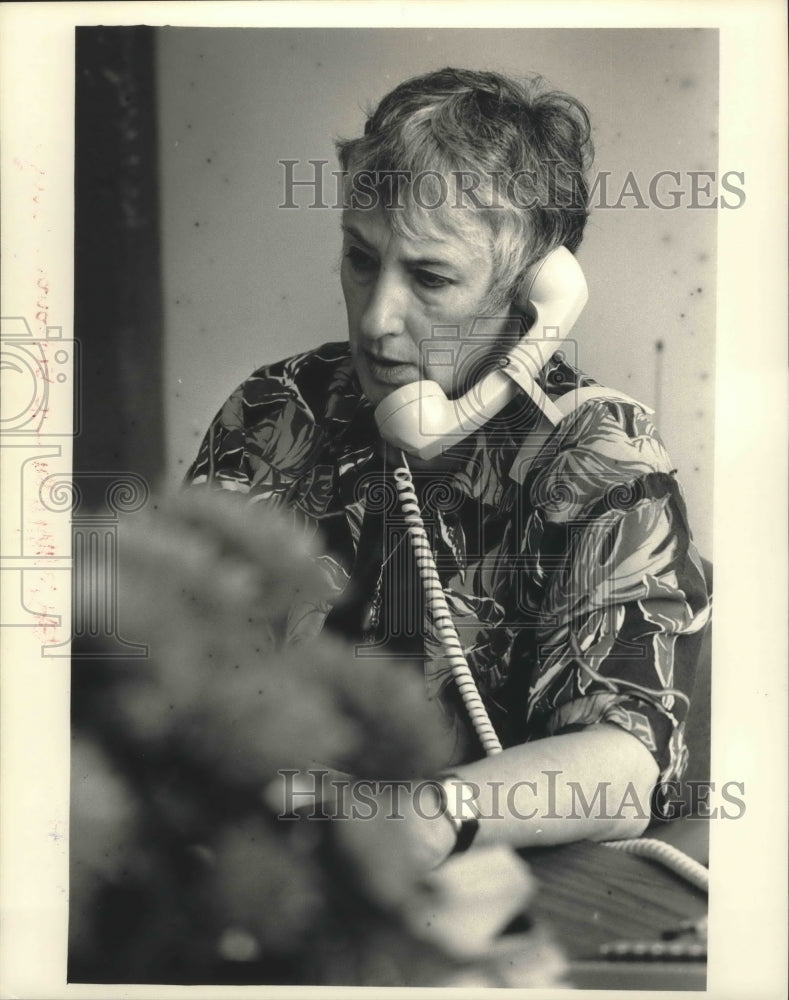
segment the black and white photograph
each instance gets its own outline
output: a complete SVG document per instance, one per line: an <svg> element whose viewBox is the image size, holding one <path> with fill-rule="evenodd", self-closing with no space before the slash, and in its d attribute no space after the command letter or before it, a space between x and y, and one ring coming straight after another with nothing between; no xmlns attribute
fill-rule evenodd
<svg viewBox="0 0 789 1000"><path fill-rule="evenodd" d="M535 4L483 5L383 4L380 20L353 4L78 4L57 30L42 19L58 4L5 5L9 39L28 29L33 77L62 37L61 147L45 131L44 101L33 85L29 118L17 83L3 156L3 647L4 810L13 808L2 878L6 996L104 996L207 996L236 987L380 987L691 992L780 996L786 827L785 790L785 531L776 437L785 436L785 212L786 68L772 36L787 16L767 2L746 29L744 5L689 4L684 16L624 16L622 7ZM736 65L734 37L759 39L774 68L775 102L766 106L766 68Z"/></svg>

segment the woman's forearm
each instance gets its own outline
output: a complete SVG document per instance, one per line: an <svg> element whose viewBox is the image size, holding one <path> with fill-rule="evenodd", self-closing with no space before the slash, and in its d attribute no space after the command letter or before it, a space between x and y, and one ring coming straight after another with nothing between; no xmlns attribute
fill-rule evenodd
<svg viewBox="0 0 789 1000"><path fill-rule="evenodd" d="M480 819L471 849L498 844L518 848L592 840L618 839L640 835L649 822L651 794L658 776L658 766L645 746L629 733L614 725L600 724L584 730L527 743L454 769L457 779L445 779L447 794L457 791L472 802ZM452 824L442 817L434 781L405 782L395 811L388 793L365 797L365 814L353 819L346 800L336 813L325 801L321 807L351 822L338 822L337 835L385 894L395 898L402 889L404 871L433 869L450 855L457 839ZM352 798L357 784L341 782Z"/></svg>
<svg viewBox="0 0 789 1000"><path fill-rule="evenodd" d="M586 839L599 841L640 835L649 823L650 797L658 776L658 767L648 749L636 738L616 725L602 724L581 731L555 736L506 749L501 753L455 768L455 773L470 785L461 791L469 798L473 793L480 817L475 845L501 843L516 847L556 844Z"/></svg>

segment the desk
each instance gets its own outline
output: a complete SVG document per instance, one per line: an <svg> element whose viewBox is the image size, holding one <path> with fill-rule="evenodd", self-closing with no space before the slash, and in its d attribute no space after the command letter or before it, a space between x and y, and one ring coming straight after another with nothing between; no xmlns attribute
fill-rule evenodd
<svg viewBox="0 0 789 1000"><path fill-rule="evenodd" d="M657 863L587 842L521 852L541 886L530 908L530 916L549 927L571 963L570 980L574 986L589 988L705 989L706 962L612 962L599 959L599 946L617 940L656 940L667 930L686 920L695 920L707 915L707 896ZM657 838L674 844L705 863L708 821L688 819L672 823L654 833Z"/></svg>

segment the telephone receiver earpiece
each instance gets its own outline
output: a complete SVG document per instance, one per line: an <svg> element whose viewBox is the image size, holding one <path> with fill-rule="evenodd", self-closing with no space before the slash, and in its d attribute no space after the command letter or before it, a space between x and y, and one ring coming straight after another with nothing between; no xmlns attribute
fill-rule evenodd
<svg viewBox="0 0 789 1000"><path fill-rule="evenodd" d="M491 419L521 391L526 393L552 423L559 423L559 412L537 383L536 378L561 341L568 337L588 298L587 284L579 264L570 251L560 246L528 269L516 300L518 310L535 317L529 331L500 362L500 367L484 376L464 396L449 400L437 382L431 380L419 381L400 387L385 397L375 410L375 419L382 437L391 444L423 460L432 459L448 448L457 444Z"/></svg>

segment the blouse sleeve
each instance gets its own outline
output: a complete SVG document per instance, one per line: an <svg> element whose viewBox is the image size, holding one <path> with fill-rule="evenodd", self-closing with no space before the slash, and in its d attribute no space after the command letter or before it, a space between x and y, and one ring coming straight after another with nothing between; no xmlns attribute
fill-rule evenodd
<svg viewBox="0 0 789 1000"><path fill-rule="evenodd" d="M240 412L243 392L243 386L232 395L214 418L202 440L197 456L184 477L184 486L206 485L244 493L248 493L251 485L251 475L246 456L246 434L238 416Z"/></svg>
<svg viewBox="0 0 789 1000"><path fill-rule="evenodd" d="M287 506L300 479L311 467L320 436L313 414L303 395L297 380L297 374L305 356L299 356L258 369L231 395L212 422L202 442L197 457L185 476L185 485L204 485L253 495L256 502L264 500L274 507Z"/></svg>
<svg viewBox="0 0 789 1000"><path fill-rule="evenodd" d="M688 762L684 730L693 687L695 664L710 608L701 561L692 542L680 487L651 421L640 408L627 404L593 401L563 423L562 436L529 476L529 513L521 544L534 568L529 585L534 612L530 641L533 665L527 704L528 731L537 736L553 735L605 722L619 726L637 737L653 755L660 769L659 786L680 779Z"/></svg>

